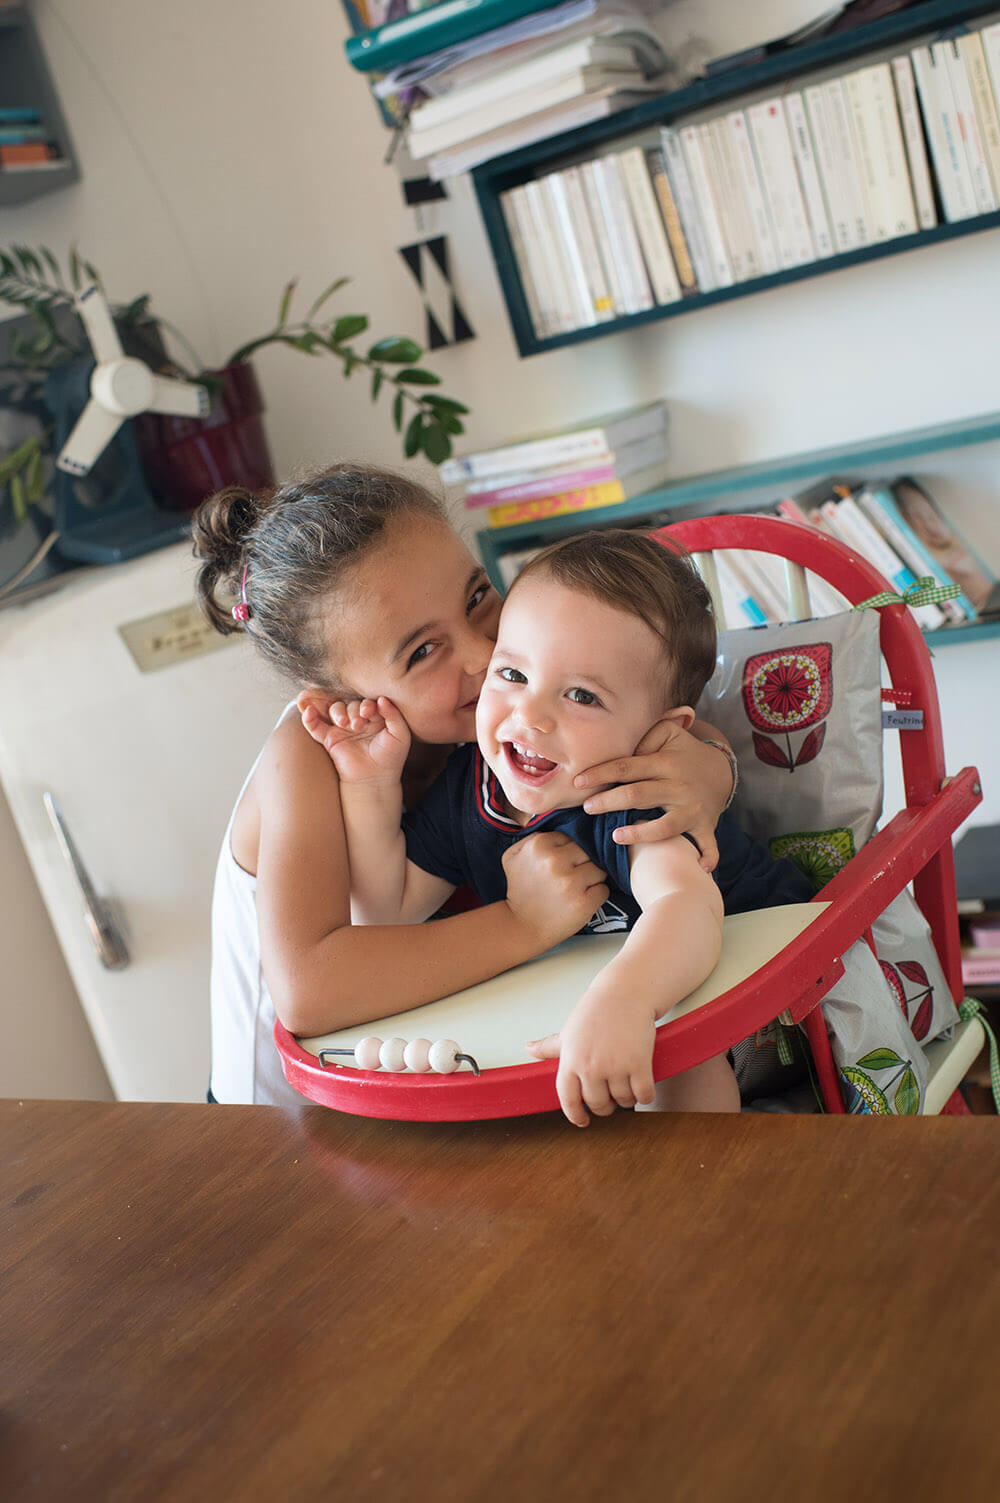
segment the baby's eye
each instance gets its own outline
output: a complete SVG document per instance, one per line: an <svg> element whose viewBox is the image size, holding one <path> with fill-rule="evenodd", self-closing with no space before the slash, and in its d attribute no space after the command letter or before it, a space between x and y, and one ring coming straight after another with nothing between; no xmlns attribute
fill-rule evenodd
<svg viewBox="0 0 1000 1503"><path fill-rule="evenodd" d="M436 645L432 642L426 642L417 647L407 660L407 669L412 667L425 660L433 651Z"/></svg>
<svg viewBox="0 0 1000 1503"><path fill-rule="evenodd" d="M503 667L497 670L498 676L506 682L518 684L523 684L527 682L526 676L521 671L511 667Z"/></svg>
<svg viewBox="0 0 1000 1503"><path fill-rule="evenodd" d="M572 702L583 705L596 705L600 702L597 696L592 692L582 688L574 688L568 691L567 696Z"/></svg>
<svg viewBox="0 0 1000 1503"><path fill-rule="evenodd" d="M466 611L467 616L471 615L483 602L485 599L493 593L493 587L488 581L484 581L473 593L467 604Z"/></svg>

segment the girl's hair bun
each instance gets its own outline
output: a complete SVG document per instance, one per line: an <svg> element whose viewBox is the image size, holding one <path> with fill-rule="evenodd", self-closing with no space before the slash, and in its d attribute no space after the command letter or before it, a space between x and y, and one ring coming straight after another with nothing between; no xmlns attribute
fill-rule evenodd
<svg viewBox="0 0 1000 1503"><path fill-rule="evenodd" d="M196 577L196 593L201 607L213 627L225 636L239 629L230 609L218 600L219 585L224 582L232 596L239 595L239 584L246 557L247 543L262 509L255 494L244 487L231 486L213 495L198 508L192 519L192 533L195 555L203 561Z"/></svg>

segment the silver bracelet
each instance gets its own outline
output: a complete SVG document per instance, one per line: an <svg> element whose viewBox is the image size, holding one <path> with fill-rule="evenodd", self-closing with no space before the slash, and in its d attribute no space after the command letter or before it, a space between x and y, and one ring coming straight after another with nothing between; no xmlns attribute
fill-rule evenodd
<svg viewBox="0 0 1000 1503"><path fill-rule="evenodd" d="M739 784L739 772L737 758L731 747L722 741L711 739L705 739L702 744L716 748L724 754L729 763L732 776L732 788L722 812L726 812L730 808L736 795Z"/></svg>

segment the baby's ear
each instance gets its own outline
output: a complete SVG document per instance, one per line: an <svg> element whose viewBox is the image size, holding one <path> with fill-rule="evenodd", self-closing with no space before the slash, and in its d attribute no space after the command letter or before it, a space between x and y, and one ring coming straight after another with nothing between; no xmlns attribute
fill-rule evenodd
<svg viewBox="0 0 1000 1503"><path fill-rule="evenodd" d="M697 717L694 709L689 706L679 706L664 712L660 719L678 724L684 731L689 731Z"/></svg>

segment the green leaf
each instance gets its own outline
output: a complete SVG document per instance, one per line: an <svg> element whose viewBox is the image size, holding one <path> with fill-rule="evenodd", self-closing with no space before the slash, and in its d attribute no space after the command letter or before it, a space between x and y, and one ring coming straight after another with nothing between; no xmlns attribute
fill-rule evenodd
<svg viewBox="0 0 1000 1503"><path fill-rule="evenodd" d="M21 474L15 474L10 481L10 493L14 514L18 522L22 523L26 520L28 507L23 480Z"/></svg>
<svg viewBox="0 0 1000 1503"><path fill-rule="evenodd" d="M43 270L41 262L38 257L30 248L21 246L14 246L13 250L23 270L29 275L33 274L37 277L43 276Z"/></svg>
<svg viewBox="0 0 1000 1503"><path fill-rule="evenodd" d="M91 281L100 286L102 286L100 275L93 263L86 261L82 262L83 267Z"/></svg>
<svg viewBox="0 0 1000 1503"><path fill-rule="evenodd" d="M368 328L368 317L360 315L346 315L337 319L332 327L331 340L335 343L340 343L354 337Z"/></svg>
<svg viewBox="0 0 1000 1503"><path fill-rule="evenodd" d="M82 270L80 258L75 245L71 247L69 255L69 265L72 285L75 291L79 291L81 286L82 276Z"/></svg>
<svg viewBox="0 0 1000 1503"><path fill-rule="evenodd" d="M28 462L25 473L25 482L28 502L33 505L41 499L45 491L45 471L44 462L40 447L37 447L31 456Z"/></svg>
<svg viewBox="0 0 1000 1503"><path fill-rule="evenodd" d="M384 372L380 369L376 368L373 372L371 386L371 399L373 402L377 400L384 378Z"/></svg>
<svg viewBox="0 0 1000 1503"><path fill-rule="evenodd" d="M341 277L332 283L313 303L306 316L306 322L310 323L323 305L335 292L348 283L349 278Z"/></svg>
<svg viewBox="0 0 1000 1503"><path fill-rule="evenodd" d="M898 1113L902 1115L914 1115L918 1113L919 1103L919 1088L912 1068L908 1067L902 1078L894 1099L894 1104Z"/></svg>
<svg viewBox="0 0 1000 1503"><path fill-rule="evenodd" d="M358 363L357 357L349 350L344 353L344 364L343 373L345 378L349 378Z"/></svg>
<svg viewBox="0 0 1000 1503"><path fill-rule="evenodd" d="M443 427L433 422L426 422L423 432L423 450L429 460L435 464L441 464L450 456L452 449L451 441Z"/></svg>
<svg viewBox="0 0 1000 1503"><path fill-rule="evenodd" d="M394 426L397 432L401 431L402 427L404 408L404 397L402 391L397 391L394 400L392 409Z"/></svg>
<svg viewBox="0 0 1000 1503"><path fill-rule="evenodd" d="M395 337L388 337L373 344L368 351L368 358L380 362L409 365L418 360L423 353L422 348L410 339Z"/></svg>
<svg viewBox="0 0 1000 1503"><path fill-rule="evenodd" d="M285 285L279 308L278 323L280 327L284 327L294 293L298 283L298 278L294 278Z"/></svg>
<svg viewBox="0 0 1000 1503"><path fill-rule="evenodd" d="M442 413L446 412L454 414L467 414L469 411L468 407L459 402L434 393L426 398L427 405L431 406L434 410Z"/></svg>
<svg viewBox="0 0 1000 1503"><path fill-rule="evenodd" d="M421 436L424 420L423 412L417 412L408 425L404 439L404 455L408 458L413 457L418 451L421 445Z"/></svg>
<svg viewBox="0 0 1000 1503"><path fill-rule="evenodd" d="M149 294L145 294L138 297L128 304L115 310L114 314L115 322L130 326L134 325L148 318L151 299Z"/></svg>
<svg viewBox="0 0 1000 1503"><path fill-rule="evenodd" d="M883 1070L903 1063L901 1057L889 1048L885 1047L873 1051L857 1061L857 1065L873 1070Z"/></svg>
<svg viewBox="0 0 1000 1503"><path fill-rule="evenodd" d="M0 459L0 485L5 484L17 473L25 467L30 459L32 451L38 447L39 439L37 435L33 435Z"/></svg>
<svg viewBox="0 0 1000 1503"><path fill-rule="evenodd" d="M286 336L285 342L294 348L310 355L317 355L321 353L321 349L325 349L325 342L320 334L315 331L307 331L300 335Z"/></svg>
<svg viewBox="0 0 1000 1503"><path fill-rule="evenodd" d="M440 384L440 377L428 371L416 367L399 372L393 379L397 382L418 385L435 385Z"/></svg>
<svg viewBox="0 0 1000 1503"><path fill-rule="evenodd" d="M449 414L441 415L435 414L438 423L447 433L455 435L460 435L465 432L463 423L456 417Z"/></svg>
<svg viewBox="0 0 1000 1503"><path fill-rule="evenodd" d="M51 251L46 247L40 247L41 254L55 279L61 287L64 286L62 274L58 263Z"/></svg>

